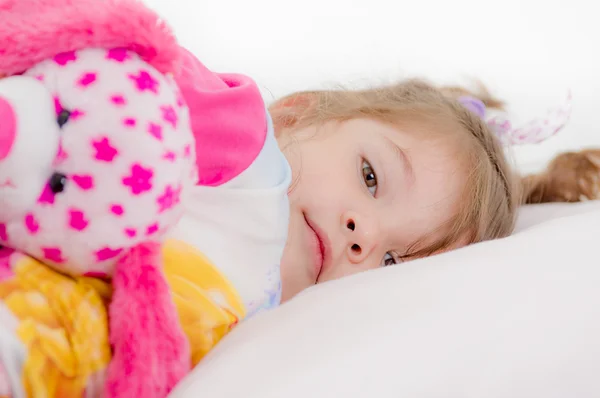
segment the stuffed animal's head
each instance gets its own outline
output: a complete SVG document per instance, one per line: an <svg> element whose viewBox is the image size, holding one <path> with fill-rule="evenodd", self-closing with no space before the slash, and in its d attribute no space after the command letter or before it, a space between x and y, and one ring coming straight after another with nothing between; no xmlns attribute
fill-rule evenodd
<svg viewBox="0 0 600 398"><path fill-rule="evenodd" d="M60 54L37 64L22 74L0 79L0 244L22 251L68 273L109 277L117 260L129 249L144 241L157 240L178 221L182 212L181 193L194 179L194 147L188 112L174 82L138 57L134 52L117 48L113 49L88 49Z"/></svg>

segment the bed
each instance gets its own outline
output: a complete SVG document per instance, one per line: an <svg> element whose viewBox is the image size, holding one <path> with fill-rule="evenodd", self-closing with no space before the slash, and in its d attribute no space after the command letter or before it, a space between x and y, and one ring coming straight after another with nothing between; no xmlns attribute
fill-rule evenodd
<svg viewBox="0 0 600 398"><path fill-rule="evenodd" d="M600 202L581 203L529 206L522 209L514 236L393 267L366 273L314 287L288 303L239 325L170 395L175 398L199 397L222 398L236 397L285 398L307 397L548 398L600 398ZM410 76L423 76L442 83L468 83L477 76L508 104L515 121L526 121L562 101L569 91L573 96L573 113L569 125L558 135L539 145L507 149L516 167L523 173L538 171L559 151L600 145L597 111L600 100L600 52L594 50L600 31L590 4L580 0L554 2L506 0L484 7L476 0L426 0L407 4L381 0L362 2L307 0L293 4L269 0L211 2L210 7L190 0L145 0L172 23L183 44L215 70L247 73L258 81L267 102L296 90L332 87L340 83L350 87L383 83Z"/></svg>
<svg viewBox="0 0 600 398"><path fill-rule="evenodd" d="M177 388L171 397L258 397L262 398L339 397L357 397L532 398L600 397L600 260L598 253L600 234L600 201L574 205L541 205L523 209L515 235L505 239L481 244L399 266L368 272L311 288L287 304L243 323L218 345Z"/></svg>

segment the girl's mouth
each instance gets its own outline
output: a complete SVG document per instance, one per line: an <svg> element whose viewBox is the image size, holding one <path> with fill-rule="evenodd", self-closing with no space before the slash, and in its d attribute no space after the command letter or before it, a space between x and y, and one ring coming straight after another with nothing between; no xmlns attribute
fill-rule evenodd
<svg viewBox="0 0 600 398"><path fill-rule="evenodd" d="M318 226L314 223L304 214L303 215L306 223L308 227L314 236L313 250L314 254L314 267L315 283L317 283L320 276L324 270L328 253L328 245L326 237L321 231Z"/></svg>

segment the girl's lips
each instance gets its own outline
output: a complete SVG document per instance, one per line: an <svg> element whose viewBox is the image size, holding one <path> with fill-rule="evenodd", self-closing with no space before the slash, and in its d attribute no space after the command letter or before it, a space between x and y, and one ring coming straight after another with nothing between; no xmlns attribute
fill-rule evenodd
<svg viewBox="0 0 600 398"><path fill-rule="evenodd" d="M314 264L315 276L315 281L317 282L327 263L328 256L330 251L329 247L329 243L326 236L315 223L313 223L304 213L304 217L307 224L314 236L313 250L315 254Z"/></svg>

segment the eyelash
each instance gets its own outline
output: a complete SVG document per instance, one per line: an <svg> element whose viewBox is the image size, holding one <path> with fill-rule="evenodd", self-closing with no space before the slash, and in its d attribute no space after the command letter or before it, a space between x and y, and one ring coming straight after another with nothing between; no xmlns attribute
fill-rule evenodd
<svg viewBox="0 0 600 398"><path fill-rule="evenodd" d="M375 171L369 162L365 159L363 159L362 164L362 175L364 184L372 195L374 198L376 195L378 186L377 185L377 176ZM387 252L382 260L382 266L387 266L394 265L399 262L391 252ZM373 186L369 186L370 182L375 184ZM388 263L389 260L392 263ZM371 177L370 179L367 177Z"/></svg>

